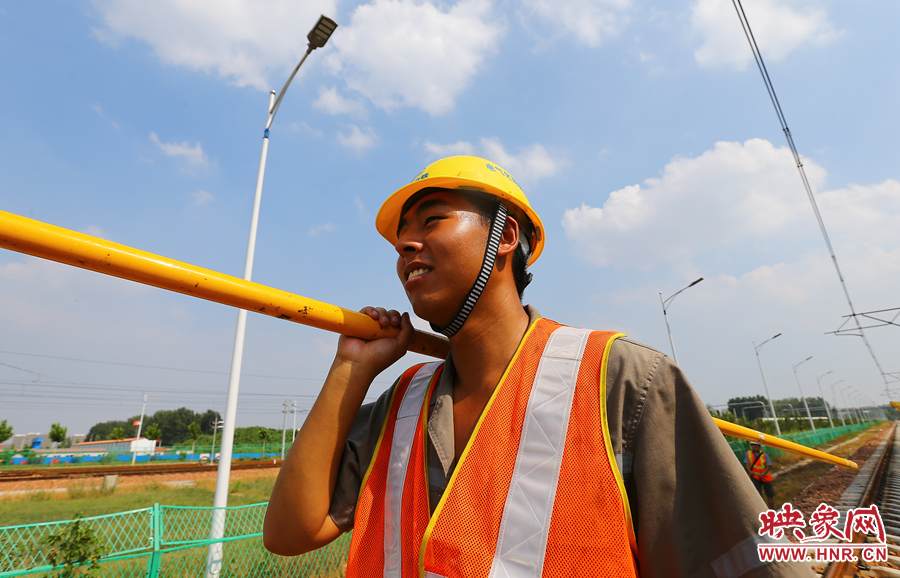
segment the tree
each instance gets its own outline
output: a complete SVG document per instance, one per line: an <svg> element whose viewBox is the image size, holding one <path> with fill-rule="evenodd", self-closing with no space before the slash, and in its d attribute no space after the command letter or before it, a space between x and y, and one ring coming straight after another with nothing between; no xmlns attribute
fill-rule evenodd
<svg viewBox="0 0 900 578"><path fill-rule="evenodd" d="M145 430L145 434L148 439L155 440L160 440L162 436L162 433L159 427L156 423L151 423Z"/></svg>
<svg viewBox="0 0 900 578"><path fill-rule="evenodd" d="M124 438L124 432L131 431L133 422L141 418L137 415L127 420L116 420L98 423L91 427L86 438L87 441L96 441L114 439L111 434L115 428L122 428Z"/></svg>
<svg viewBox="0 0 900 578"><path fill-rule="evenodd" d="M49 435L51 441L56 443L61 444L67 440L67 428L60 425L60 423L53 423Z"/></svg>
<svg viewBox="0 0 900 578"><path fill-rule="evenodd" d="M211 410L207 410L201 417L199 421L202 433L212 435L214 430L214 424L217 420L221 422L221 416L218 412Z"/></svg>
<svg viewBox="0 0 900 578"><path fill-rule="evenodd" d="M761 395L755 395L757 396L739 397L732 398L728 400L728 410L737 416L745 417L746 419L753 420L766 416L771 412L767 398Z"/></svg>
<svg viewBox="0 0 900 578"><path fill-rule="evenodd" d="M0 444L13 436L13 430L12 426L8 426L5 418L0 424Z"/></svg>
<svg viewBox="0 0 900 578"><path fill-rule="evenodd" d="M113 429L109 435L110 440L121 440L125 438L125 429L122 427L117 427Z"/></svg>
<svg viewBox="0 0 900 578"><path fill-rule="evenodd" d="M192 450L191 452L193 455L197 439L200 435L201 431L200 425L196 422L191 422L188 427L188 431L192 439Z"/></svg>
<svg viewBox="0 0 900 578"><path fill-rule="evenodd" d="M269 431L266 429L260 429L258 433L258 437L263 443L263 450L262 455L265 459L265 453L266 443L269 437Z"/></svg>

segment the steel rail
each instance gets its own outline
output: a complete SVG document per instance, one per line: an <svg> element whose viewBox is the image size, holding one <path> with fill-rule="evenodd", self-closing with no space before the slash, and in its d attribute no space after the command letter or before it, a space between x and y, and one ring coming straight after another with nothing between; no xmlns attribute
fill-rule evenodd
<svg viewBox="0 0 900 578"><path fill-rule="evenodd" d="M891 458L897 422L894 422L884 438L884 450L876 463L861 495L854 507L865 507L876 502L884 475ZM856 563L847 561L831 562L821 578L852 578L858 575L859 570ZM866 533L855 532L849 544L863 544L866 540Z"/></svg>
<svg viewBox="0 0 900 578"><path fill-rule="evenodd" d="M399 330L395 328L382 329L379 324L367 315L157 255L88 235L0 210L0 247L10 250L168 290L298 323L368 340L398 335ZM857 465L842 458L713 418L722 433L750 440L822 461L853 468ZM442 359L449 353L449 341L441 336L417 330L407 350Z"/></svg>
<svg viewBox="0 0 900 578"><path fill-rule="evenodd" d="M216 472L217 464L213 463L209 464L179 463L177 464L164 464L108 466L85 466L34 468L25 470L10 470L0 471L0 483L57 479L101 477L107 475L138 476L206 472ZM232 469L263 469L280 467L283 461L279 459L268 459L257 461L237 461L232 464Z"/></svg>

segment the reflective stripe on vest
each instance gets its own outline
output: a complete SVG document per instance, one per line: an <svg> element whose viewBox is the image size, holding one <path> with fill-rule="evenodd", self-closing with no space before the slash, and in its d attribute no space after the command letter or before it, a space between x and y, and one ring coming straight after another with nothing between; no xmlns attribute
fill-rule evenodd
<svg viewBox="0 0 900 578"><path fill-rule="evenodd" d="M545 346L528 402L513 474L503 513L497 547L490 573L490 578L523 577L540 577L542 569L564 445L579 368L590 331L562 326L553 333Z"/></svg>
<svg viewBox="0 0 900 578"><path fill-rule="evenodd" d="M431 379L441 362L434 362L421 367L410 382L398 410L390 452L390 460L388 466L384 505L385 518L384 529L384 578L401 578L401 534L400 530L402 498L410 452L423 404Z"/></svg>

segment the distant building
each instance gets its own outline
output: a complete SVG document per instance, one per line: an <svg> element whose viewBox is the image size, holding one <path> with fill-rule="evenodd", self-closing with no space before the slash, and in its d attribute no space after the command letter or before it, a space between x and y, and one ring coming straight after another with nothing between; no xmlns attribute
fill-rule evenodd
<svg viewBox="0 0 900 578"><path fill-rule="evenodd" d="M111 453L127 453L150 454L154 453L156 449L156 441L143 438L126 438L121 440L104 440L87 442L83 442L72 444L71 449L76 450L105 450Z"/></svg>
<svg viewBox="0 0 900 578"><path fill-rule="evenodd" d="M12 439L12 445L13 449L18 450L25 448L37 449L48 448L50 445L49 436L42 433L30 433L26 434L15 434Z"/></svg>

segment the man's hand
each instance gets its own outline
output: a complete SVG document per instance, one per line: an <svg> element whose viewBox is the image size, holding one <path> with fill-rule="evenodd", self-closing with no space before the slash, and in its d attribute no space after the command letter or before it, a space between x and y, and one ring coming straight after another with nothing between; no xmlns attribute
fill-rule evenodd
<svg viewBox="0 0 900 578"><path fill-rule="evenodd" d="M405 355L408 345L412 338L414 332L408 313L401 314L394 310L387 311L383 308L365 307L359 311L377 321L382 328L393 327L400 328L399 334L395 337L389 337L368 341L344 335L339 338L338 348L333 367L344 365L370 372L373 379L377 375Z"/></svg>
<svg viewBox="0 0 900 578"><path fill-rule="evenodd" d="M328 515L343 450L350 429L373 379L380 373L403 356L413 335L413 330L409 315L374 307L364 307L361 312L370 316L383 327L399 327L399 335L369 341L346 336L340 338L337 354L324 384L281 468L270 499L263 528L264 547L275 553L287 556L297 555L325 545L339 536L342 532Z"/></svg>

